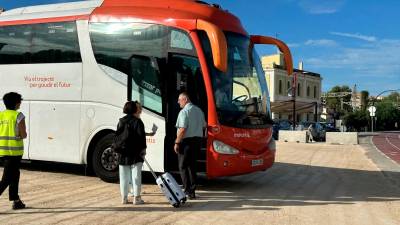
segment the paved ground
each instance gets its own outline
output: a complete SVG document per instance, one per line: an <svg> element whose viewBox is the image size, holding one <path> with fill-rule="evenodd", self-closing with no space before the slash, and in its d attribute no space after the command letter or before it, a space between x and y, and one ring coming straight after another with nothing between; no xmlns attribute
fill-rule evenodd
<svg viewBox="0 0 400 225"><path fill-rule="evenodd" d="M183 208L175 209L168 205L151 179L147 179L144 189L144 198L148 203L142 206L120 205L118 184L104 183L97 178L84 176L80 167L69 169L57 166L28 166L22 171L21 194L29 208L21 211L11 211L6 192L0 199L0 224L152 224L281 224L293 225L306 224L344 224L355 225L400 224L400 184L394 181L400 180L400 168L377 151L370 143L369 138L360 145L341 145L278 143L277 162L269 171L240 176L209 181L203 180L199 190L201 197L197 200L188 202Z"/></svg>
<svg viewBox="0 0 400 225"><path fill-rule="evenodd" d="M396 162L400 164L400 132L387 132L383 133L380 133L372 138L373 142L376 147L387 156Z"/></svg>

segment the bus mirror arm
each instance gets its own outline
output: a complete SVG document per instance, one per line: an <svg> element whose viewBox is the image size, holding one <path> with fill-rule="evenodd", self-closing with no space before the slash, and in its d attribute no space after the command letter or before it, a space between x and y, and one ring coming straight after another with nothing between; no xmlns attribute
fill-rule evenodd
<svg viewBox="0 0 400 225"><path fill-rule="evenodd" d="M226 73L227 69L227 50L227 43L225 35L221 29L220 29L215 25L211 23L201 19L197 19L197 29L205 31L210 41L212 51L213 59L214 66L219 70L225 73Z"/></svg>
<svg viewBox="0 0 400 225"><path fill-rule="evenodd" d="M287 72L289 76L293 74L293 63L291 54L290 50L286 44L280 40L271 37L256 35L252 35L250 36L252 47L251 45L252 48L254 44L263 44L274 45L278 47L280 51L284 54L285 63Z"/></svg>

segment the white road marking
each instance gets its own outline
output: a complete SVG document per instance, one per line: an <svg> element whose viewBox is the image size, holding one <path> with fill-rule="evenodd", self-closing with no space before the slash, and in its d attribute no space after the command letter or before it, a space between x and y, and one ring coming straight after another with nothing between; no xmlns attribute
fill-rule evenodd
<svg viewBox="0 0 400 225"><path fill-rule="evenodd" d="M389 141L388 136L385 136L386 141L393 147L400 151L400 148L393 144Z"/></svg>

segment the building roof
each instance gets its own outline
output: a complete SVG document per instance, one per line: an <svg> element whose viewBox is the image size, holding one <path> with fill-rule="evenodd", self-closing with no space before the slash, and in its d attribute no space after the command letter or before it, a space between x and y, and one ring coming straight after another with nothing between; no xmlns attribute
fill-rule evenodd
<svg viewBox="0 0 400 225"><path fill-rule="evenodd" d="M321 75L317 73L303 70L295 69L294 68L294 72L299 73L306 75L317 77L321 77ZM286 68L285 67L281 65L273 64L273 68L276 69L285 70L286 72Z"/></svg>

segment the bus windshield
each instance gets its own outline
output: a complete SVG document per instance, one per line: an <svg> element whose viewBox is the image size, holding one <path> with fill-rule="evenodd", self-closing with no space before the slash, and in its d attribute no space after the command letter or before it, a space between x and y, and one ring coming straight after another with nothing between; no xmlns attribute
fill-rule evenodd
<svg viewBox="0 0 400 225"><path fill-rule="evenodd" d="M204 32L199 32L200 37L208 65L210 69L216 107L220 124L230 126L242 128L259 128L268 126L272 124L270 113L268 90L265 84L265 77L260 60L254 49L250 47L250 39L242 35L230 32L225 32L228 46L228 68L225 74L214 67L212 59L212 54L209 40Z"/></svg>

